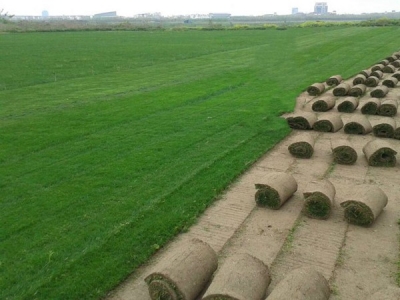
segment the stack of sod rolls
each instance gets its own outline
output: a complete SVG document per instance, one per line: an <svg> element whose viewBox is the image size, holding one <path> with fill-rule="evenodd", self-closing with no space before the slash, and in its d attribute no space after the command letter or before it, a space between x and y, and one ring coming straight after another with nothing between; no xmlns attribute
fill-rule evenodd
<svg viewBox="0 0 400 300"><path fill-rule="evenodd" d="M192 239L174 253L169 260L159 267L152 273L145 278L145 282L147 283L150 296L152 300L166 299L187 300L194 300L204 288L211 278L218 265L217 255L209 245L198 239Z"/></svg>
<svg viewBox="0 0 400 300"><path fill-rule="evenodd" d="M303 193L305 200L303 211L305 215L311 218L318 219L326 219L330 216L332 209L334 205L334 199L336 192L335 188L332 183L328 180L321 180L317 181L312 181L308 183Z"/></svg>
<svg viewBox="0 0 400 300"><path fill-rule="evenodd" d="M371 225L376 219L380 214L385 206L387 205L388 199L385 193L381 189L376 186L366 185L359 186L355 186L353 192L351 196L349 195L350 199L345 201L340 204L344 209L344 216L347 221L352 224L366 226Z"/></svg>
<svg viewBox="0 0 400 300"><path fill-rule="evenodd" d="M363 114L374 115L378 114L378 111L381 104L381 100L377 98L369 98L364 104L361 109L361 113Z"/></svg>
<svg viewBox="0 0 400 300"><path fill-rule="evenodd" d="M278 284L267 298L266 300L328 300L330 295L330 290L328 282L321 273L310 267L302 267L291 272L281 281Z"/></svg>
<svg viewBox="0 0 400 300"><path fill-rule="evenodd" d="M268 268L262 261L248 254L237 254L227 258L223 265L219 268L214 277L211 284L202 299L207 300L262 300L265 298L267 289L271 281Z"/></svg>
<svg viewBox="0 0 400 300"><path fill-rule="evenodd" d="M295 157L298 158L307 158L305 159L311 158L314 152L314 147L315 141L314 137L309 134L300 134L296 136L295 135L294 139L288 147L289 152Z"/></svg>
<svg viewBox="0 0 400 300"><path fill-rule="evenodd" d="M336 132L342 128L343 126L343 122L339 114L321 114L318 118L318 119L314 124L314 129L315 131L326 132Z"/></svg>
<svg viewBox="0 0 400 300"><path fill-rule="evenodd" d="M369 166L384 167L394 167L396 164L396 155L397 153L386 140L376 139L367 143L363 148L363 152L365 155Z"/></svg>
<svg viewBox="0 0 400 300"><path fill-rule="evenodd" d="M260 181L262 183L256 183L255 186L257 190L255 196L255 200L258 205L272 209L279 209L297 190L298 186L296 181L292 175L287 173L281 172L273 172L265 175Z"/></svg>
<svg viewBox="0 0 400 300"><path fill-rule="evenodd" d="M290 128L294 129L303 130L308 130L312 129L314 124L317 120L317 117L315 113L309 112L302 112L295 114L286 118L288 124Z"/></svg>
<svg viewBox="0 0 400 300"><path fill-rule="evenodd" d="M358 156L356 151L355 151L354 147L350 141L343 139L332 139L331 142L331 147L333 155L334 162L339 163L337 164L351 165L355 163L356 161Z"/></svg>
<svg viewBox="0 0 400 300"><path fill-rule="evenodd" d="M372 127L369 121L365 116L366 115L360 115L356 114L351 116L350 120L344 125L344 132L348 134L355 134L364 135L369 133L372 132Z"/></svg>

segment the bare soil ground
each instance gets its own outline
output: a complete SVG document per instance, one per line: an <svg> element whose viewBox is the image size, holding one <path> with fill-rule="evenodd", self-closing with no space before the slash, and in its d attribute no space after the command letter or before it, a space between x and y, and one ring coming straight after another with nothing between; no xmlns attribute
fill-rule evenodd
<svg viewBox="0 0 400 300"><path fill-rule="evenodd" d="M323 274L330 283L332 300L365 299L376 291L390 287L397 287L396 282L397 262L399 258L399 227L397 223L400 218L400 163L392 168L369 167L362 151L363 146L375 137L371 134L363 136L347 135L341 130L335 133L309 132L316 138L315 151L312 159L295 159L288 151L288 146L300 131L295 131L265 155L235 183L226 192L199 220L188 232L179 236L150 260L148 264L134 272L128 279L109 295L108 299L117 300L150 300L144 279L151 271L160 267L186 239L196 237L208 243L218 254L220 263L228 256L235 253L248 253L263 261L271 269L272 281L267 294L271 292L279 281L290 271L300 266L312 266ZM389 201L383 212L370 227L363 227L347 224L343 217L343 210L339 204L352 195L353 185L366 184L377 185L387 194ZM298 183L298 191L278 210L271 210L255 206L254 198L255 190L254 185L263 174L271 171L283 171L290 172ZM302 215L303 199L302 193L308 181L326 178L333 183L336 189L335 205L332 216L327 220L318 220L310 219ZM352 142L358 154L358 159L354 166L338 165L333 163L330 139L345 138ZM301 110L310 111L314 98L303 92L297 99L295 111ZM400 86L391 89L389 97L395 97L400 102ZM399 154L400 152L400 140L386 139ZM360 108L372 89L368 87L366 94L361 98L360 105L354 113L360 114ZM394 118L400 126L400 112ZM344 121L352 114L341 114ZM340 113L334 108L329 113ZM380 116L371 116L371 122Z"/></svg>

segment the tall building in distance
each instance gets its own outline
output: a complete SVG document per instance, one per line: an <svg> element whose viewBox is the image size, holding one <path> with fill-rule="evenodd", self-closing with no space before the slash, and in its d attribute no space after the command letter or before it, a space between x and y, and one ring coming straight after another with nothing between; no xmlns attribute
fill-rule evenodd
<svg viewBox="0 0 400 300"><path fill-rule="evenodd" d="M298 14L299 11L297 7L296 8L292 8L292 14Z"/></svg>
<svg viewBox="0 0 400 300"><path fill-rule="evenodd" d="M314 8L314 13L317 14L327 14L328 12L328 7L327 2L316 2Z"/></svg>

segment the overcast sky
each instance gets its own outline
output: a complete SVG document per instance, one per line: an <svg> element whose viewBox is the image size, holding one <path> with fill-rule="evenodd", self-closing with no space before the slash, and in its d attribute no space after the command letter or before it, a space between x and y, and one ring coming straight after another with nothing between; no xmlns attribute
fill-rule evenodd
<svg viewBox="0 0 400 300"><path fill-rule="evenodd" d="M6 13L17 15L41 15L43 10L47 10L50 15L92 15L98 13L112 11L117 11L117 15L122 16L131 16L142 13L148 13L159 12L165 16L169 15L190 14L198 13L202 14L215 13L230 13L233 15L260 15L276 13L281 14L290 14L292 8L297 7L299 11L307 13L312 12L316 0L263 0L196 0L192 1L184 0L118 0L100 1L78 0L0 0L0 10L2 7ZM400 11L400 0L337 0L333 1L326 1L330 12L335 11L339 14L352 13L389 12L393 10Z"/></svg>

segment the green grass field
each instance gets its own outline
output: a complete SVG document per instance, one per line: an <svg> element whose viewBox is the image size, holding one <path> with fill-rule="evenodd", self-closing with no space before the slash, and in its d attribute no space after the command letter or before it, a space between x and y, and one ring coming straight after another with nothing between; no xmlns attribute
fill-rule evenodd
<svg viewBox="0 0 400 300"><path fill-rule="evenodd" d="M235 31L97 32L0 34L0 216L0 299L96 299L102 297L176 234L185 230L224 189L259 157L289 133L288 125L279 115L293 109L295 97L310 84L336 74L348 77L399 49L400 28L319 28L255 31Z"/></svg>

